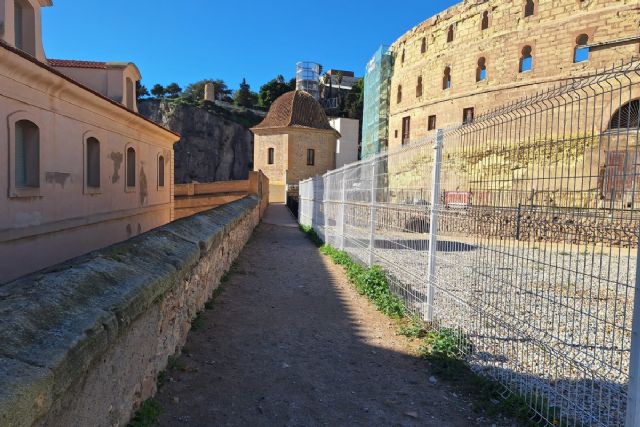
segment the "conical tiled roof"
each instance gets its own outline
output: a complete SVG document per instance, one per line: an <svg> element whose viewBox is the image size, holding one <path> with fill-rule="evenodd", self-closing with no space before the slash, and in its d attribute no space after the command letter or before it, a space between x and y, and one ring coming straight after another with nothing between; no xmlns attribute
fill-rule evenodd
<svg viewBox="0 0 640 427"><path fill-rule="evenodd" d="M254 129L268 129L292 127L317 129L324 130L334 130L330 125L324 110L316 99L305 91L295 90L284 94L274 101L266 117L261 123L254 127Z"/></svg>

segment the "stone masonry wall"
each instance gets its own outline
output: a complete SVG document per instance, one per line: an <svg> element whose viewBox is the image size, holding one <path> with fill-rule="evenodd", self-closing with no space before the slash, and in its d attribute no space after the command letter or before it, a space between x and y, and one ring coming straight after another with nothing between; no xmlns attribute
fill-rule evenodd
<svg viewBox="0 0 640 427"><path fill-rule="evenodd" d="M249 238L260 217L258 198L249 197L170 224L124 242L4 285L0 287L0 426L106 426L125 425L139 404L155 393L157 375L165 368L169 356L179 351L185 342L193 318L203 307Z"/></svg>
<svg viewBox="0 0 640 427"><path fill-rule="evenodd" d="M636 0L535 0L535 12L533 16L524 17L525 0L465 0L416 26L401 37L392 46L395 56L391 90L389 148L402 144L402 119L410 116L410 140L416 140L428 134L428 117L434 115L439 128L462 123L464 108L475 108L475 116L526 96L532 95L572 77L588 74L638 56L640 46L638 17L640 6ZM577 37L582 34L589 35L588 44L604 44L591 48L589 61L574 63L573 58ZM530 72L519 73L519 64L523 46L532 47L533 67ZM475 81L479 58L485 58L487 77L482 81ZM444 71L447 66L451 71L451 88L443 89ZM482 15L488 13L489 24L487 29L481 29ZM453 27L453 41L447 39L449 27ZM422 77L422 90L418 91L418 80ZM398 100L398 90L401 85L402 97ZM628 41L605 44L625 39Z"/></svg>

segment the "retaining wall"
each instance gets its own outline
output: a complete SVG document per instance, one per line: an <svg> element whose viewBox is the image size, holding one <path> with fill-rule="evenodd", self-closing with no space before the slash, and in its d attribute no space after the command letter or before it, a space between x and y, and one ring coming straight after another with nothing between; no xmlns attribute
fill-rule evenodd
<svg viewBox="0 0 640 427"><path fill-rule="evenodd" d="M156 375L166 367L168 358L184 346L193 318L202 308L251 235L260 218L259 199L252 196L194 216L177 221L127 241L0 286L0 426L104 426L125 425L139 404L156 393Z"/></svg>

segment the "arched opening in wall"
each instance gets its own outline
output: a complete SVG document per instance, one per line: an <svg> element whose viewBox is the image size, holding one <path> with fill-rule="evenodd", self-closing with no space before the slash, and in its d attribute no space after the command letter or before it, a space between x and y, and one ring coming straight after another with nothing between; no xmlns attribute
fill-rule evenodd
<svg viewBox="0 0 640 427"><path fill-rule="evenodd" d="M526 0L525 5L524 12L524 16L527 17L532 16L535 14L536 8L535 0Z"/></svg>
<svg viewBox="0 0 640 427"><path fill-rule="evenodd" d="M397 102L398 104L401 103L402 99L402 85L398 85L397 92Z"/></svg>
<svg viewBox="0 0 640 427"><path fill-rule="evenodd" d="M401 54L401 63L404 64L405 60L405 51L404 46Z"/></svg>
<svg viewBox="0 0 640 427"><path fill-rule="evenodd" d="M451 24L448 29L447 36L447 42L453 42L454 38L454 24Z"/></svg>
<svg viewBox="0 0 640 427"><path fill-rule="evenodd" d="M450 89L451 87L451 69L448 65L444 70L443 77L443 90Z"/></svg>
<svg viewBox="0 0 640 427"><path fill-rule="evenodd" d="M416 97L421 97L423 93L423 81L422 76L419 76L417 80L416 89Z"/></svg>
<svg viewBox="0 0 640 427"><path fill-rule="evenodd" d="M99 140L93 137L91 137L86 140L86 185L90 188L99 188L101 184L100 175L100 144Z"/></svg>
<svg viewBox="0 0 640 427"><path fill-rule="evenodd" d="M36 52L35 21L35 11L28 1L24 0L14 0L14 25L15 47L34 56L35 56Z"/></svg>
<svg viewBox="0 0 640 427"><path fill-rule="evenodd" d="M427 47L427 42L426 37L423 37L421 41L421 52L422 54L426 53Z"/></svg>
<svg viewBox="0 0 640 427"><path fill-rule="evenodd" d="M635 99L624 104L613 114L608 127L608 130L621 129L640 129L640 99Z"/></svg>
<svg viewBox="0 0 640 427"><path fill-rule="evenodd" d="M490 12L487 11L483 12L481 22L481 30L485 30L489 28L489 13Z"/></svg>
<svg viewBox="0 0 640 427"><path fill-rule="evenodd" d="M482 57L478 59L476 74L476 82L480 82L485 80L487 76L486 63L486 61L484 57Z"/></svg>
<svg viewBox="0 0 640 427"><path fill-rule="evenodd" d="M20 120L15 123L15 186L21 188L38 188L40 185L40 144L39 129L36 124L28 120Z"/></svg>
<svg viewBox="0 0 640 427"><path fill-rule="evenodd" d="M582 34L577 37L576 41L576 45L574 51L574 63L584 62L589 60L590 50L588 46L589 38L587 34Z"/></svg>
<svg viewBox="0 0 640 427"><path fill-rule="evenodd" d="M275 160L275 149L273 148L268 148L268 163L269 165L273 165Z"/></svg>
<svg viewBox="0 0 640 427"><path fill-rule="evenodd" d="M533 59L532 50L531 46L523 46L519 63L519 73L531 72L533 65Z"/></svg>
<svg viewBox="0 0 640 427"><path fill-rule="evenodd" d="M136 153L134 147L129 147L126 152L126 186L132 188L136 186Z"/></svg>
<svg viewBox="0 0 640 427"><path fill-rule="evenodd" d="M126 78L126 106L128 109L133 110L134 108L135 93L134 89L134 85L133 81L129 78Z"/></svg>
<svg viewBox="0 0 640 427"><path fill-rule="evenodd" d="M165 162L164 155L163 157L162 155L158 157L158 187L164 187L165 185Z"/></svg>

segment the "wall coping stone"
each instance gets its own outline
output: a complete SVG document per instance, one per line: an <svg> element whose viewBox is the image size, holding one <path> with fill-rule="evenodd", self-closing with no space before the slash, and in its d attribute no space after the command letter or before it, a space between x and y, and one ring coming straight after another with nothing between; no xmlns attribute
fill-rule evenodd
<svg viewBox="0 0 640 427"><path fill-rule="evenodd" d="M259 204L258 197L248 196L242 199L155 229L128 240L57 265L0 286L0 412L0 426L30 426L46 413L56 400L73 384L84 376L94 361L98 360L121 335L125 334L132 323L151 306L157 303L190 273L210 248Z"/></svg>

